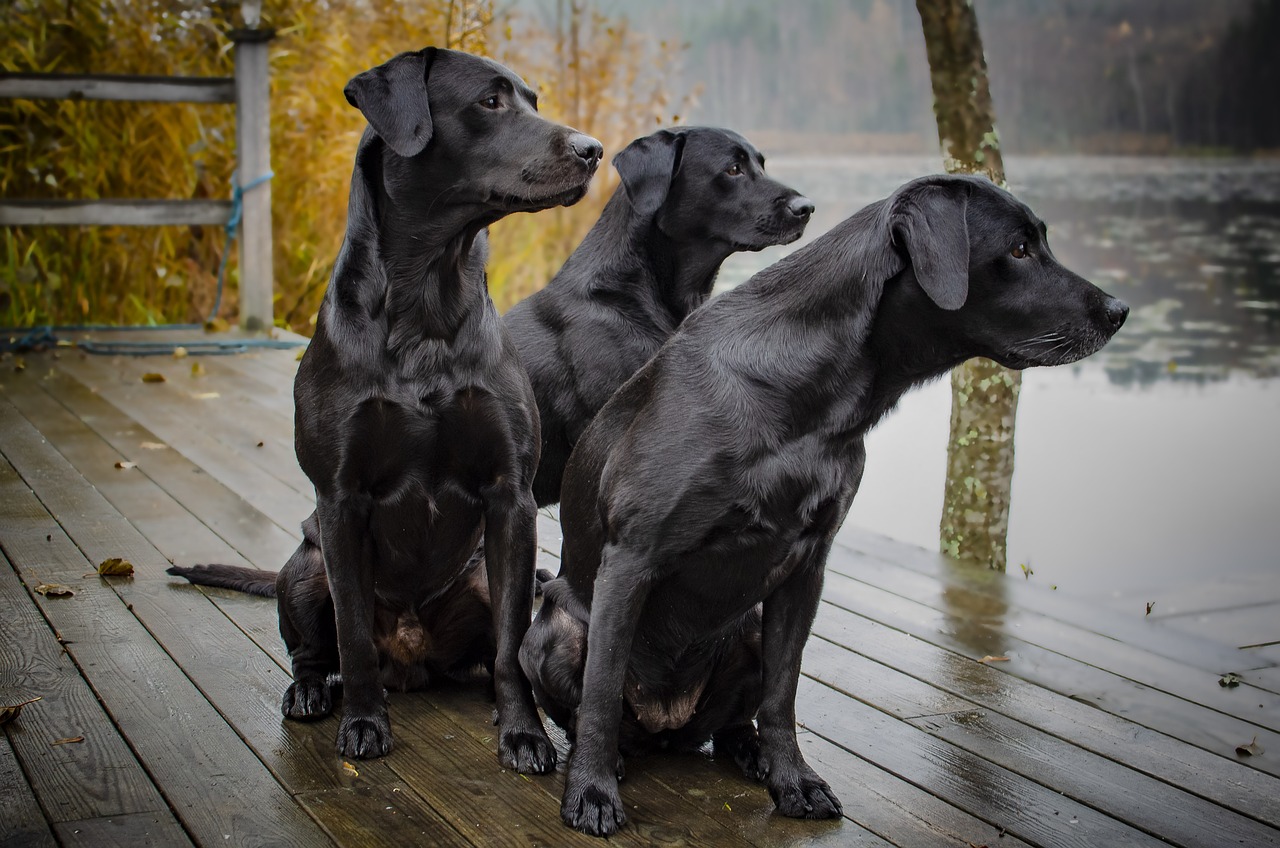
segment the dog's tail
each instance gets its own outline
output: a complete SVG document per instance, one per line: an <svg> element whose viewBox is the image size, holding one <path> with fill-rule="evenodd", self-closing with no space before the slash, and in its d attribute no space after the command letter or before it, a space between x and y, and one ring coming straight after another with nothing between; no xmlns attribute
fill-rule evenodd
<svg viewBox="0 0 1280 848"><path fill-rule="evenodd" d="M185 578L193 584L224 588L264 597L276 597L276 573L263 570L220 564L186 566L175 566L166 569L168 574Z"/></svg>

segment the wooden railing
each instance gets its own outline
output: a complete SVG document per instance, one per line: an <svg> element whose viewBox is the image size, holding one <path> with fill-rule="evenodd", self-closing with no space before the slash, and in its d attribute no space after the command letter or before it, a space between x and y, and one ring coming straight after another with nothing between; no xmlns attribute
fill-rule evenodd
<svg viewBox="0 0 1280 848"><path fill-rule="evenodd" d="M269 29L244 29L231 32L235 46L235 77L219 78L61 74L0 73L0 99L106 100L144 102L224 103L236 105L236 183L242 190L242 213L237 231L240 262L239 323L244 330L257 331L271 328L273 279L270 181L258 179L270 173L268 44L274 33ZM0 199L0 226L118 226L227 225L234 211L233 201L104 199L94 200L30 200Z"/></svg>

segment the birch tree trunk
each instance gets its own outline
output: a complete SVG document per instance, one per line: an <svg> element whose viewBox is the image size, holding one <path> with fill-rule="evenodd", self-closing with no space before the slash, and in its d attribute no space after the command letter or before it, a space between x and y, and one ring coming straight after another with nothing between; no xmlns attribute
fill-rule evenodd
<svg viewBox="0 0 1280 848"><path fill-rule="evenodd" d="M1004 571L1011 484L1014 462L1014 430L1021 375L986 359L972 359L952 371L952 406L945 495L940 527L941 551L957 558ZM935 112L947 172L984 174L998 185L1004 185L1004 172L982 44L972 0L917 0L930 66Z"/></svg>

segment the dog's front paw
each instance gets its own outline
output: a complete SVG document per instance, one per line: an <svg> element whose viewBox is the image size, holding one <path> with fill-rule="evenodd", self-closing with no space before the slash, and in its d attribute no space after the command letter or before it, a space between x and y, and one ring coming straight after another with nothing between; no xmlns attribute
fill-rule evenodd
<svg viewBox="0 0 1280 848"><path fill-rule="evenodd" d="M498 754L500 763L503 767L527 774L543 774L554 770L557 759L556 750L545 732L540 727L533 731L507 730L500 732Z"/></svg>
<svg viewBox="0 0 1280 848"><path fill-rule="evenodd" d="M769 781L768 789L778 811L785 816L796 818L819 819L835 818L842 814L842 805L827 783L810 770L806 773L798 773L790 780L775 779Z"/></svg>
<svg viewBox="0 0 1280 848"><path fill-rule="evenodd" d="M283 716L290 719L305 721L316 720L329 716L333 710L330 688L325 681L313 681L299 680L291 684L284 694L281 707Z"/></svg>
<svg viewBox="0 0 1280 848"><path fill-rule="evenodd" d="M386 755L392 748L392 738L388 714L384 711L373 715L363 716L344 715L340 723L337 739L337 751L342 756L359 759L367 759Z"/></svg>
<svg viewBox="0 0 1280 848"><path fill-rule="evenodd" d="M571 778L567 781L561 808L562 820L571 827L589 835L604 837L614 834L627 822L616 781L583 782Z"/></svg>

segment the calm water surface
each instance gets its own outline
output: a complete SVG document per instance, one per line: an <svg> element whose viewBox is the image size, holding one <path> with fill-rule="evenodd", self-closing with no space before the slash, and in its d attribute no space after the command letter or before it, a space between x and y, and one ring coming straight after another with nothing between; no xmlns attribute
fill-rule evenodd
<svg viewBox="0 0 1280 848"><path fill-rule="evenodd" d="M1229 585L1233 599L1280 600L1280 162L1122 158L1011 158L1006 165L1012 187L1049 225L1050 242L1061 262L1132 305L1126 326L1102 352L1073 366L1027 370L1019 409L1009 545L1011 576L1027 563L1038 581L1130 611L1153 599L1165 613L1212 608ZM867 474L847 523L935 549L944 478L950 395L945 379L909 395L869 438ZM777 159L770 159L769 172L811 196L819 207L806 241L913 176L938 171L938 160L929 157ZM796 245L732 258L721 273L721 287L731 287Z"/></svg>

